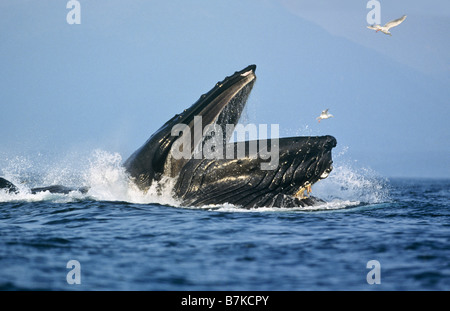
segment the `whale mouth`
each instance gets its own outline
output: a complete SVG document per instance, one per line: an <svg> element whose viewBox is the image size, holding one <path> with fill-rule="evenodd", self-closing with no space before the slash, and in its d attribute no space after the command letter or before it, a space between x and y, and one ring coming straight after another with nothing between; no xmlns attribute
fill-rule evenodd
<svg viewBox="0 0 450 311"><path fill-rule="evenodd" d="M331 149L337 145L333 136L297 137L231 142L230 136L224 135L220 142L219 129L224 134L238 130L237 125L252 89L256 80L255 65L251 65L219 82L209 91L201 96L193 105L171 119L149 138L147 142L126 160L124 166L136 185L143 191L148 191L153 181L160 181L163 176L172 177L176 182L172 192L186 206L214 205L227 203L246 208L258 207L283 206L294 207L314 204L312 200L299 200L297 196L300 190L304 189L308 190L316 182L327 177L332 170ZM238 151L240 144L246 152L241 157ZM249 152L251 146L257 146L257 152ZM200 139L196 138L196 132L200 132ZM172 130L176 125L177 129L173 135ZM213 125L212 133L207 127ZM205 156L205 150L208 155L214 154L213 157ZM215 157L218 153L224 156ZM178 124L184 129L179 130Z"/></svg>

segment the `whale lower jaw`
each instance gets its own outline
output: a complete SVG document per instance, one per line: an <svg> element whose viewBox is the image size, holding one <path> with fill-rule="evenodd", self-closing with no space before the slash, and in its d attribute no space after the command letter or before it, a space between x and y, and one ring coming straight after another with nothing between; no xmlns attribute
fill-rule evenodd
<svg viewBox="0 0 450 311"><path fill-rule="evenodd" d="M232 160L198 159L190 159L182 169L173 190L175 196L181 200L184 206L201 206L223 204L229 203L244 208L273 207L300 207L320 204L325 201L310 195L312 185L329 175L332 169L331 151L336 145L336 139L331 136L321 136L319 137L294 137L278 139L279 155L279 162L277 166L268 170L262 170L261 165L264 161L258 156ZM251 145L250 141L245 145Z"/></svg>

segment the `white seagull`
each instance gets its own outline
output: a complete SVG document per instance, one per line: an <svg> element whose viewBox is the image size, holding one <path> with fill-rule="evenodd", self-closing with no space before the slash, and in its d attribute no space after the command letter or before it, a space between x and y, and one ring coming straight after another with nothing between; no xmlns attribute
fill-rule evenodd
<svg viewBox="0 0 450 311"><path fill-rule="evenodd" d="M407 16L405 15L400 18L393 20L387 23L383 26L378 25L378 24L366 26L370 29L376 30L376 32L380 31L388 35L392 35L389 31L389 29L399 25L400 24L405 20Z"/></svg>
<svg viewBox="0 0 450 311"><path fill-rule="evenodd" d="M327 109L323 111L322 112L320 116L316 118L318 120L319 124L321 120L331 118L329 117L333 117L333 115L329 113L328 112L329 109Z"/></svg>

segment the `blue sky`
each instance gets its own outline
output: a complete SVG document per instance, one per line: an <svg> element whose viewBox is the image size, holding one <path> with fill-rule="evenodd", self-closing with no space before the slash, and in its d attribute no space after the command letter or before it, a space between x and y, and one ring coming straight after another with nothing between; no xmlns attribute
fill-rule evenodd
<svg viewBox="0 0 450 311"><path fill-rule="evenodd" d="M245 122L280 124L280 136L333 134L338 142L337 153L346 150L346 157L387 177L450 177L450 153L449 98L450 66L449 49L450 2L442 0L430 1L381 1L381 23L407 14L407 21L392 30L392 37L366 29L367 2L358 0L323 1L289 0L193 1L81 0L81 25L69 25L66 21L66 1L43 0L35 1L1 0L0 8L0 95L2 134L0 140L0 156L7 157L22 155L80 153L97 148L120 153L125 159L167 120L192 104L218 81L250 64L256 64L258 78L248 103ZM336 117L317 124L316 118L325 107Z"/></svg>

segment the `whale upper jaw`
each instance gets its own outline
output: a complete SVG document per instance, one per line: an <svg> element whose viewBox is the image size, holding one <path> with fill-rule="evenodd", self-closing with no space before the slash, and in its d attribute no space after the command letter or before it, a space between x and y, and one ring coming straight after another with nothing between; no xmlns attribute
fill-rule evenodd
<svg viewBox="0 0 450 311"><path fill-rule="evenodd" d="M159 180L163 175L172 176L176 176L188 160L186 159L174 160L171 156L171 149L176 140L180 138L179 136L173 136L171 132L173 127L179 124L185 124L193 131L195 117L202 117L202 124L203 128L210 124L216 123L222 125L236 125L239 120L251 90L256 79L255 71L257 65L251 65L218 82L209 92L201 95L199 99L190 107L181 113L176 115L168 121L148 139L146 143L142 146L127 159L124 164L127 171L141 190L147 190L154 180ZM192 136L191 153L193 153L198 144ZM168 163L170 163L170 170L168 170Z"/></svg>

